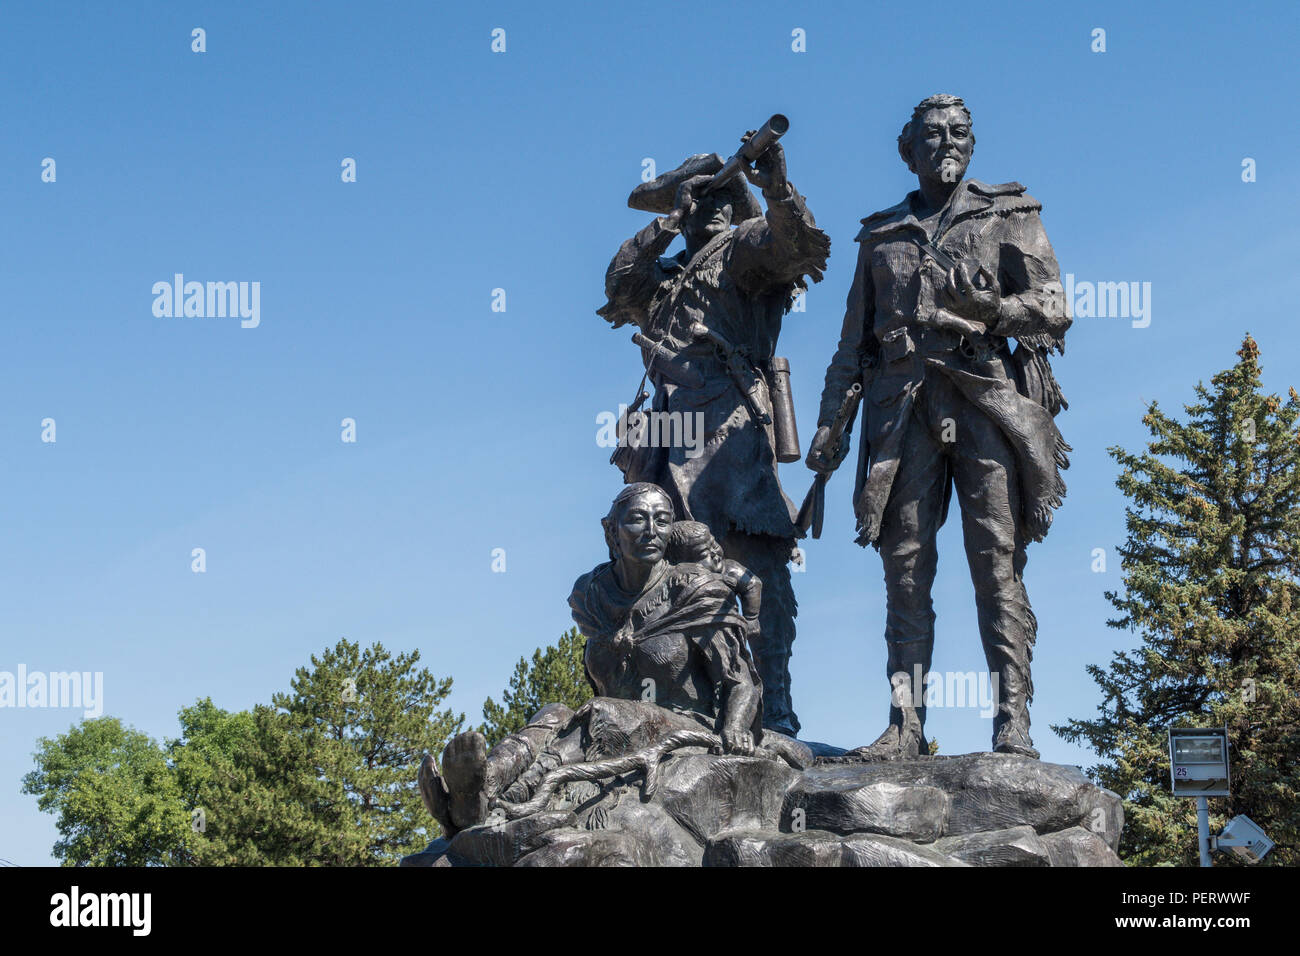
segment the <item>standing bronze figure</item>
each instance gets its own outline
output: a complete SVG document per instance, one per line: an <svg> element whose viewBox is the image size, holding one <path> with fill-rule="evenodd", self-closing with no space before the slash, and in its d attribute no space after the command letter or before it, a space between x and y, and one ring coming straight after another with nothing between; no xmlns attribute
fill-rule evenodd
<svg viewBox="0 0 1300 956"><path fill-rule="evenodd" d="M648 378L656 388L650 416L679 425L686 418L701 425L703 445L690 449L681 442L624 443L615 456L626 482L652 482L668 492L679 519L704 523L728 558L747 568L762 582L759 627L749 635L763 685L763 726L794 736L799 727L789 689L789 662L796 610L789 566L796 536L794 507L781 488L776 463L799 459L789 392L788 364L774 353L784 316L808 277L820 282L831 244L786 176L785 153L777 140L788 124L778 115L759 131L745 135L740 152L726 163L716 154L700 154L631 192L630 206L659 216L620 247L605 277L608 303L598 311L615 328L634 323ZM662 257L678 234L685 239L685 249L674 257ZM767 206L764 214L745 181L760 187Z"/></svg>
<svg viewBox="0 0 1300 956"><path fill-rule="evenodd" d="M920 183L901 203L862 219L859 255L839 345L826 376L818 428L806 464L824 477L848 455L849 432L835 442L832 428L854 384L860 384L862 424L854 498L859 544L876 546L883 558L887 596L888 671L893 691L889 728L872 744L854 753L876 760L925 754L925 688L935 640L931 590L937 567L936 533L946 517L954 487L961 512L965 547L975 590L979 630L998 701L993 740L994 751L1038 757L1029 734L1030 664L1037 626L1022 580L1028 542L1043 539L1066 490L1060 475L1069 450L1053 420L1065 402L1046 359L1051 350L1062 352L1068 326L1058 265L1039 217L1040 204L1017 182L995 185L964 178L975 144L969 112L960 98L936 94L919 103L898 139L899 153Z"/></svg>

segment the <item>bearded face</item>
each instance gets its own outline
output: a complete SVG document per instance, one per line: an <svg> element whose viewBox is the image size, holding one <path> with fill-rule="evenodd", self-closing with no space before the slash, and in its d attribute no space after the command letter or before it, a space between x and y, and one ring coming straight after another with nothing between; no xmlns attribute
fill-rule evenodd
<svg viewBox="0 0 1300 956"><path fill-rule="evenodd" d="M923 180L939 181L953 183L958 182L964 177L973 153L974 137L967 113L962 107L949 106L929 109L914 121L908 146L909 168Z"/></svg>

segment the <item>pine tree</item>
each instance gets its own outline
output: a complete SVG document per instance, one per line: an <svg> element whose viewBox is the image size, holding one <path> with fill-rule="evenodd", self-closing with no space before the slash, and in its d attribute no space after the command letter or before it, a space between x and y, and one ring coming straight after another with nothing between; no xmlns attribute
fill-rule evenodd
<svg viewBox="0 0 1300 956"><path fill-rule="evenodd" d="M250 711L227 713L205 699L181 712L182 737L170 745L170 756L188 806L202 810L203 829L190 833L180 862L211 866L367 865L392 862L425 846L436 830L415 789L418 763L426 749L436 754L462 725L463 717L438 709L451 690L451 679L438 680L418 665L418 651L393 657L379 643L364 650L344 639L297 670L288 693L274 694L273 706L257 705Z"/></svg>
<svg viewBox="0 0 1300 956"><path fill-rule="evenodd" d="M231 792L245 790L252 786L252 774L242 769L238 762L242 755L255 748L256 720L252 711L229 713L215 706L209 697L179 711L181 737L169 741L167 747L168 760L191 818L190 832L176 856L176 865L232 865L242 861L235 856L235 848L241 842L236 835L236 814L229 809L232 805ZM208 816L213 816L213 826L209 829Z"/></svg>
<svg viewBox="0 0 1300 956"><path fill-rule="evenodd" d="M562 703L576 710L594 695L594 690L587 678L583 658L586 640L575 627L561 635L557 645L535 650L531 663L521 656L498 705L490 696L483 705L484 723L478 728L486 737L490 748L510 733L523 728L534 713L547 703Z"/></svg>
<svg viewBox="0 0 1300 956"><path fill-rule="evenodd" d="M228 714L205 700L181 712L183 737L169 746L173 769L194 818L183 852L177 854L177 864L205 866L278 866L343 865L363 862L365 832L358 827L341 780L320 773L319 746L309 735L299 731L285 713L265 705L255 705L252 710Z"/></svg>
<svg viewBox="0 0 1300 956"><path fill-rule="evenodd" d="M1109 449L1123 470L1116 483L1131 503L1126 509L1127 542L1121 549L1124 592L1105 595L1120 614L1107 625L1140 634L1140 647L1115 653L1109 667L1088 666L1104 697L1095 720L1073 720L1052 729L1069 741L1086 741L1104 761L1089 770L1096 780L1125 798L1126 824L1119 852L1133 865L1197 864L1195 801L1169 793L1168 726L1228 727L1233 797L1210 800L1212 831L1234 816L1246 813L1278 844L1266 862L1280 866L1300 863L1300 541L1300 397L1292 387L1287 402L1261 391L1258 345L1247 334L1235 366L1196 386L1196 403L1185 406L1187 421L1179 421L1151 403L1143 420L1151 435L1145 454ZM1234 859L1220 853L1216 866Z"/></svg>
<svg viewBox="0 0 1300 956"><path fill-rule="evenodd" d="M358 644L343 639L333 648L311 658L311 668L298 668L289 693L274 695L273 704L283 718L289 733L303 741L323 790L313 802L321 809L344 811L352 837L319 862L336 866L396 862L400 857L420 850L438 833L419 796L416 783L418 765L425 752L439 753L447 740L461 729L464 717L439 708L451 691L452 679L437 680L426 668L417 668L418 650L393 656L378 643L362 651Z"/></svg>

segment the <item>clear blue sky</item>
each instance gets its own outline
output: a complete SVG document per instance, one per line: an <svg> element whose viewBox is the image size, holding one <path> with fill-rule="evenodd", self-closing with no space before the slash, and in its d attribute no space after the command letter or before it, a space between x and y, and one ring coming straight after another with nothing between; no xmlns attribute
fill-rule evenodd
<svg viewBox="0 0 1300 956"><path fill-rule="evenodd" d="M1144 400L1178 410L1196 382L1229 365L1246 329L1258 337L1270 390L1297 384L1296 227L1295 4L1101 4L1075 13L1051 4L559 4L145 3L8 5L0 38L3 345L0 349L0 669L104 671L106 711L159 738L176 733L176 710L205 695L231 710L267 700L311 654L341 637L419 651L433 672L455 677L454 706L475 720L485 695L498 694L515 660L570 626L565 599L575 577L606 557L598 523L620 480L596 441L596 415L629 399L639 377L638 351L597 316L608 258L647 218L624 205L647 156L663 171L695 151L730 152L740 134L778 110L789 115L788 170L834 242L828 274L782 336L806 443L853 272L857 220L914 188L893 141L917 100L939 90L965 96L979 141L970 175L990 182L1021 180L1038 199L1063 270L1080 280L1151 282L1152 324L1080 317L1055 368L1072 407L1058 421L1074 448L1067 500L1047 541L1031 548L1026 580L1039 620L1034 731L1045 760L1089 764L1090 755L1055 738L1047 725L1094 712L1098 694L1083 670L1133 639L1106 627L1105 589L1117 587L1124 511L1107 445L1140 446ZM830 483L826 532L795 580L801 607L793 664L795 702L808 737L853 746L873 739L886 718L880 557L853 545L849 476ZM56 829L18 789L37 737L67 730L79 712L0 709L0 858L46 864ZM941 532L936 668L983 668L958 521ZM180 272L191 279L261 282L261 327L243 330L236 319L155 319L151 286ZM987 748L990 724L971 710L933 711L929 727L948 753ZM799 464L782 467L789 495L801 498L810 474ZM191 53L191 28L207 29L207 53ZM357 420L358 443L340 442L342 418ZM342 158L357 159L358 182L340 182ZM193 547L207 549L207 573L190 572ZM1089 569L1098 546L1112 556L1105 575ZM507 289L507 312L491 312L491 289ZM491 550L506 549L507 573L491 573ZM1094 27L1107 30L1107 53L1090 52ZM1242 183L1242 158L1257 160L1258 182ZM57 420L57 444L40 442L45 417ZM57 182L40 181L43 158L57 160ZM792 29L807 31L807 53L791 52ZM489 50L494 27L506 29L507 52Z"/></svg>

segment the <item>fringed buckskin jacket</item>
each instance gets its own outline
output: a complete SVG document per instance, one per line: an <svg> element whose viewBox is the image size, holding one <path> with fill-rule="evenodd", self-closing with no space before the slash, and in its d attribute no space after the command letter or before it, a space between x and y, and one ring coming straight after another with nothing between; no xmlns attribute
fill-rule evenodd
<svg viewBox="0 0 1300 956"><path fill-rule="evenodd" d="M991 186L968 178L957 187L928 233L915 214L920 192L910 193L901 203L862 219L858 260L837 351L827 372L818 425L830 425L851 383L863 384L862 423L854 499L860 545L877 544L881 519L897 468L903 428L927 376L945 375L963 396L998 425L1016 454L1024 504L1019 525L1029 541L1044 538L1066 488L1059 471L1068 466L1068 448L1053 419L1066 404L1046 358L1051 351L1064 352L1064 333L1071 323L1065 308L1059 267L1039 217L1041 205L1017 182ZM945 270L920 247L925 241L955 261L981 265L994 279L992 288L1000 297L997 317L978 344L934 324L935 312L944 307Z"/></svg>
<svg viewBox="0 0 1300 956"><path fill-rule="evenodd" d="M698 322L727 338L756 370L760 399L770 414L770 365L784 316L797 289L805 288L805 277L821 281L831 242L817 226L801 195L791 186L787 198L768 198L766 215L752 218L713 239L689 261L683 252L674 257L661 257L677 234L661 216L624 243L609 266L606 279L607 305L597 311L616 328L633 322L651 339L677 352L703 381L698 387L686 387L655 370L653 412L702 417L703 447L700 455L680 444L667 448L643 448L624 481L650 481L663 487L673 499L679 518L702 521L720 541L731 530L793 539L795 508L780 487L771 426L757 424L715 346L691 334L692 323Z"/></svg>

